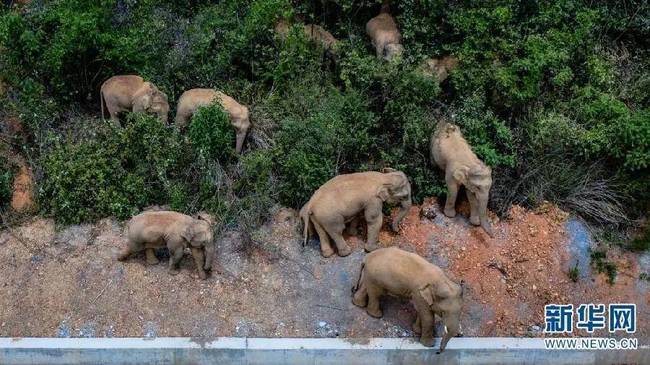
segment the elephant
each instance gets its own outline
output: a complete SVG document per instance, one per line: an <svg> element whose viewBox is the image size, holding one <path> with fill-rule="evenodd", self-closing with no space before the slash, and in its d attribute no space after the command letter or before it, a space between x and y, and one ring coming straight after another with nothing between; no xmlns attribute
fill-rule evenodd
<svg viewBox="0 0 650 365"><path fill-rule="evenodd" d="M441 83L447 79L449 75L458 65L459 61L456 57L452 56L445 56L441 58L430 58L425 60L422 64L420 68L424 74L431 77L435 76L439 83Z"/></svg>
<svg viewBox="0 0 650 365"><path fill-rule="evenodd" d="M175 124L182 129L188 125L191 118L199 107L206 106L218 100L230 117L231 123L236 131L236 153L241 153L246 136L251 125L249 117L249 109L245 106L240 104L233 98L219 91L212 89L199 88L187 90L183 93L178 100Z"/></svg>
<svg viewBox="0 0 650 365"><path fill-rule="evenodd" d="M337 40L329 31L325 30L322 26L314 24L303 25L303 30L306 37L310 40L321 45L325 51L336 53ZM282 19L276 23L275 32L279 35L281 39L285 39L290 27L288 23Z"/></svg>
<svg viewBox="0 0 650 365"><path fill-rule="evenodd" d="M199 213L196 218L173 211L147 211L131 218L127 225L128 229L127 237L128 241L127 247L119 254L118 261L125 261L131 254L145 250L147 264L156 265L159 261L155 256L154 249L165 245L169 250L170 256L168 269L170 274L174 275L178 274L178 265L184 253L184 248L189 247L197 267L199 277L204 281L207 277L206 271L211 270L216 248L213 239L213 231L214 219L211 215L204 213Z"/></svg>
<svg viewBox="0 0 650 365"><path fill-rule="evenodd" d="M166 124L168 120L169 106L167 96L152 83L145 81L142 77L135 75L118 75L110 78L103 83L100 90L100 99L102 114L102 119L104 119L104 104L105 104L111 120L115 121L119 121L118 114L122 112L144 112L156 114Z"/></svg>
<svg viewBox="0 0 650 365"><path fill-rule="evenodd" d="M311 232L315 229L320 239L321 254L325 257L330 257L334 253L330 240L334 240L339 256L348 256L352 251L345 241L342 235L346 223L351 222L354 226L358 217L362 213L367 223L367 241L364 249L369 252L378 248L377 244L379 232L383 221L382 207L384 202L401 205L400 211L391 226L394 231L398 231L400 222L407 213L412 204L411 197L411 186L407 177L403 172L387 168L380 172L372 171L338 175L321 186L301 209L300 216L303 223L303 247L306 243Z"/></svg>
<svg viewBox="0 0 650 365"><path fill-rule="evenodd" d="M418 314L412 330L417 334L421 334L420 341L422 345L429 347L434 346L434 318L437 314L442 320L445 332L442 339L438 353L442 352L451 338L458 335L462 336L460 321L461 310L463 299L463 282L458 284L448 278L440 268L416 254L393 247L377 249L366 255L362 263L356 285L352 289L353 295L352 304L365 309L369 315L376 318L381 318L383 314L380 307L380 297L385 294L412 299Z"/></svg>
<svg viewBox="0 0 650 365"><path fill-rule="evenodd" d="M447 217L456 217L455 203L460 185L464 185L471 209L470 222L474 225L480 225L489 236L494 237L487 215L487 208L492 181L491 169L478 158L462 135L460 129L456 125L441 121L437 126L430 143L431 159L439 167L445 171L445 179L448 191L444 212Z"/></svg>
<svg viewBox="0 0 650 365"><path fill-rule="evenodd" d="M388 61L401 56L404 50L403 46L401 44L401 35L393 18L390 13L389 5L385 2L382 6L380 14L368 21L366 25L366 33L370 36L372 44L376 50L377 58L383 58Z"/></svg>

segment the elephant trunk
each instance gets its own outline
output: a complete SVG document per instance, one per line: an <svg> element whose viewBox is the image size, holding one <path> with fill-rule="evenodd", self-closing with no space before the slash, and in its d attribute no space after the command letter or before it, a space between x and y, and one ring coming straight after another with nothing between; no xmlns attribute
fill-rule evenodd
<svg viewBox="0 0 650 365"><path fill-rule="evenodd" d="M244 129L239 131L236 134L236 148L235 150L237 154L240 154L242 150L244 142L247 132L248 131Z"/></svg>
<svg viewBox="0 0 650 365"><path fill-rule="evenodd" d="M397 216L394 221L393 220L392 227L393 231L397 232L399 229L399 225L403 218L405 217L409 210L412 205L412 202L410 194L409 195L406 199L401 201L401 205L400 210Z"/></svg>
<svg viewBox="0 0 650 365"><path fill-rule="evenodd" d="M450 339L460 334L460 323L456 320L450 320L443 317L444 329L444 334L441 340L440 349L436 352L439 354L444 351L445 348Z"/></svg>
<svg viewBox="0 0 650 365"><path fill-rule="evenodd" d="M487 216L487 210L488 198L487 196L485 197L479 197L479 212L480 224L484 231L492 238L494 237L492 229Z"/></svg>
<svg viewBox="0 0 650 365"><path fill-rule="evenodd" d="M166 112L162 112L158 113L158 116L161 121L166 124L168 123L168 113Z"/></svg>
<svg viewBox="0 0 650 365"><path fill-rule="evenodd" d="M215 256L216 246L214 242L211 242L205 246L205 260L204 269L207 270L211 270L213 261Z"/></svg>

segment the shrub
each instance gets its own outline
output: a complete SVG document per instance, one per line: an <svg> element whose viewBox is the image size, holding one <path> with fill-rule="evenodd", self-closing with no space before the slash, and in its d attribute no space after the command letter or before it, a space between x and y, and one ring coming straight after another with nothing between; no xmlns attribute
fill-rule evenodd
<svg viewBox="0 0 650 365"><path fill-rule="evenodd" d="M7 208L11 200L12 194L12 190L13 179L15 172L14 166L7 160L5 156L0 155L0 211L1 211Z"/></svg>
<svg viewBox="0 0 650 365"><path fill-rule="evenodd" d="M461 102L460 106L454 109L452 117L452 121L456 122L460 127L465 138L472 147L473 151L489 166L514 166L515 160L513 135L509 127L491 111L485 107L485 99L481 94L475 93Z"/></svg>
<svg viewBox="0 0 650 365"><path fill-rule="evenodd" d="M216 102L207 107L203 107L199 108L192 118L189 128L188 134L192 145L197 153L204 156L209 159L216 159L223 163L230 161L235 155L235 131L231 124L229 115L223 108L220 103Z"/></svg>
<svg viewBox="0 0 650 365"><path fill-rule="evenodd" d="M373 113L369 112L362 97L354 92L342 93L328 87L323 98L310 101L314 109L307 109L308 115L304 118L290 116L281 121L280 129L276 134L276 145L275 156L279 178L281 202L296 207L306 202L314 191L325 182L337 174L354 171L361 167L361 158L368 155L373 141L368 132L374 124L376 119Z"/></svg>
<svg viewBox="0 0 650 365"><path fill-rule="evenodd" d="M46 213L62 223L77 223L95 220L107 216L115 216L119 218L127 218L143 207L151 204L168 202L171 194L178 194L177 186L173 184L183 152L179 137L173 129L165 126L153 117L139 114L129 116L127 126L123 129L117 129L99 134L95 138L78 142L60 140L54 141L54 147L38 161L43 171L43 177L40 183L40 203Z"/></svg>

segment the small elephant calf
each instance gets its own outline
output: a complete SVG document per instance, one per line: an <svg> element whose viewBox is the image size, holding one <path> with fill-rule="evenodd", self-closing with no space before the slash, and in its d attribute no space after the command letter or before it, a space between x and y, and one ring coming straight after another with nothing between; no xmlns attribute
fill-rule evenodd
<svg viewBox="0 0 650 365"><path fill-rule="evenodd" d="M417 312L417 318L413 328L414 332L421 334L420 341L424 346L430 347L434 345L433 333L434 329L434 318L436 314L441 317L444 325L445 333L442 339L439 352L443 351L451 337L461 334L460 318L463 290L462 286L450 280L440 268L430 263L418 255L393 247L378 249L370 253L365 257L361 267L357 284L353 289L353 304L366 309L367 313L373 317L380 318L383 314L380 308L379 300L382 295L386 294L413 299Z"/></svg>
<svg viewBox="0 0 650 365"><path fill-rule="evenodd" d="M118 255L118 260L125 261L131 254L145 250L147 264L157 264L159 260L155 257L154 248L166 246L170 252L169 267L169 273L173 275L178 274L178 264L182 257L185 247L190 247L194 259L196 264L199 276L203 280L207 278L206 270L210 271L215 254L215 245L213 241L212 227L214 220L209 214L199 213L196 218L183 214L171 211L150 211L135 216L128 223L128 246Z"/></svg>

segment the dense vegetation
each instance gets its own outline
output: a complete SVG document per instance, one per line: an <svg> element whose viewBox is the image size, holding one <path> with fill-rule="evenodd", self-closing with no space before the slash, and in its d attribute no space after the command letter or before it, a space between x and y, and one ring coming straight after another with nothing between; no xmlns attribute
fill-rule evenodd
<svg viewBox="0 0 650 365"><path fill-rule="evenodd" d="M445 116L459 125L479 156L494 168L495 181L490 208L504 215L512 202L533 206L550 199L596 223L622 228L643 212L650 197L650 10L645 0L605 1L567 0L533 1L484 1L394 0L391 7L403 35L406 52L402 60L387 62L376 58L364 30L365 22L378 13L380 1L225 0L221 2L161 0L42 0L23 6L6 6L0 19L0 75L12 88L2 101L3 113L19 115L28 131L27 149L35 166L41 210L62 222L82 222L113 214L123 219L149 204L169 204L175 209L190 212L205 209L224 217L222 224L258 225L275 202L298 208L320 184L339 173L391 166L405 171L412 181L416 200L445 193L440 173L429 164L428 140L437 120ZM202 111L185 134L156 122L151 116L131 115L121 127L99 121L98 89L103 81L114 74L140 74L168 94L174 114L175 101L185 89L215 86L251 107L252 130L243 156L233 155L233 137L221 110L216 107ZM272 30L278 18L322 25L341 41L335 57L308 41L296 26L283 42ZM450 54L460 58L460 65L443 84L419 71L423 59Z"/></svg>

